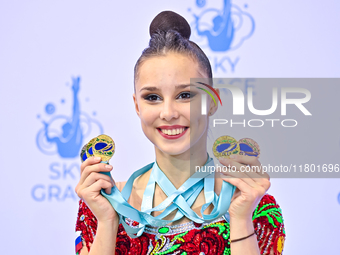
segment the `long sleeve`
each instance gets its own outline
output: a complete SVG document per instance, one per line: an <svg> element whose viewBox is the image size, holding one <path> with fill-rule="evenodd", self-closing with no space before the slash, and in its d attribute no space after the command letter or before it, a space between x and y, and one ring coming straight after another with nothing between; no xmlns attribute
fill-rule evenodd
<svg viewBox="0 0 340 255"><path fill-rule="evenodd" d="M277 203L273 196L266 194L262 199L253 214L253 221L259 244L260 250L262 255L268 255L266 254L275 255L281 255L283 250L284 242L286 237L283 218L281 209Z"/></svg>
<svg viewBox="0 0 340 255"><path fill-rule="evenodd" d="M79 254L79 252L85 244L89 252L90 250L90 245L93 243L97 228L97 220L91 211L83 200L79 200L79 208L78 215L76 223L76 232L80 234L79 235L76 239L76 254Z"/></svg>

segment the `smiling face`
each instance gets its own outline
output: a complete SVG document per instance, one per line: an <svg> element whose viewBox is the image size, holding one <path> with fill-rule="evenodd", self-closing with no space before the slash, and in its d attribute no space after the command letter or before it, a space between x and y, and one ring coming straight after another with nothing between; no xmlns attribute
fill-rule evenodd
<svg viewBox="0 0 340 255"><path fill-rule="evenodd" d="M133 95L136 111L141 120L142 129L146 136L155 146L157 150L170 155L178 155L186 152L190 154L190 146L196 146L202 150L206 151L206 141L208 121L207 115L201 115L201 93L206 93L190 84L190 78L207 78L206 74L200 70L199 65L190 57L177 53L168 53L167 55L153 57L146 60L140 65L139 69L138 76L135 82L135 94ZM208 107L212 100L208 99Z"/></svg>

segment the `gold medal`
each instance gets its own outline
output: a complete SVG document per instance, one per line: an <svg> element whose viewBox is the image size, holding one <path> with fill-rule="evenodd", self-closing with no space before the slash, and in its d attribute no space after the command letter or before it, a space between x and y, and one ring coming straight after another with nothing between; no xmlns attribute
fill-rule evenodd
<svg viewBox="0 0 340 255"><path fill-rule="evenodd" d="M83 162L88 158L86 154L87 148L87 144L86 144L82 147L80 156L81 158L81 162Z"/></svg>
<svg viewBox="0 0 340 255"><path fill-rule="evenodd" d="M259 157L260 153L260 149L258 144L257 143L257 142L252 139L248 138L243 138L241 139L240 139L238 143L239 143L240 147L240 153L238 154L243 155Z"/></svg>
<svg viewBox="0 0 340 255"><path fill-rule="evenodd" d="M215 156L217 159L221 157L229 158L230 155L234 154L238 154L240 150L239 144L238 144L237 140L230 136L221 136L215 140L213 147L213 152Z"/></svg>
<svg viewBox="0 0 340 255"><path fill-rule="evenodd" d="M92 139L85 145L83 147L81 151L80 157L82 162L86 160L89 157L95 156L100 157L102 158L102 162L104 163L108 163L115 151L115 146L114 142L111 137L103 134Z"/></svg>
<svg viewBox="0 0 340 255"><path fill-rule="evenodd" d="M107 162L107 164L113 155L115 150L115 145L111 137L108 136L103 134L97 137L92 147L93 155L93 156L97 156L102 158L102 161Z"/></svg>
<svg viewBox="0 0 340 255"><path fill-rule="evenodd" d="M92 157L93 155L93 145L95 142L96 138L91 139L87 144L86 147L86 154L87 158Z"/></svg>
<svg viewBox="0 0 340 255"><path fill-rule="evenodd" d="M228 158L233 154L259 157L260 153L260 149L258 144L253 139L247 138L243 138L238 141L234 138L230 136L221 136L215 140L214 144L212 149L215 157L218 159L221 157Z"/></svg>

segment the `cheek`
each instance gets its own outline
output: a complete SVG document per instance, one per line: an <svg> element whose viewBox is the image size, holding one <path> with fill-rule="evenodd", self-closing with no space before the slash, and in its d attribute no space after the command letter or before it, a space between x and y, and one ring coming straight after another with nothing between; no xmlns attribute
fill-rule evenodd
<svg viewBox="0 0 340 255"><path fill-rule="evenodd" d="M188 105L183 105L183 106L178 108L178 111L181 113L179 114L185 117L185 118L189 120L191 119L191 115L192 111L190 110L192 110L190 106Z"/></svg>
<svg viewBox="0 0 340 255"><path fill-rule="evenodd" d="M192 112L191 115L190 124L192 132L193 132L196 134L200 134L204 132L207 128L209 123L208 121L208 117L205 115L201 115L201 113L200 111L196 111L198 112L194 115Z"/></svg>
<svg viewBox="0 0 340 255"><path fill-rule="evenodd" d="M207 115L202 115L202 108L200 104L195 104L197 105L192 105L189 110L189 114L191 123L196 125L199 124L203 123L207 121Z"/></svg>
<svg viewBox="0 0 340 255"><path fill-rule="evenodd" d="M157 110L155 109L150 109L149 107L141 106L140 111L140 118L143 124L146 125L151 125L156 120L158 115L157 114Z"/></svg>
<svg viewBox="0 0 340 255"><path fill-rule="evenodd" d="M201 94L198 94L191 103L190 109L190 113L193 120L193 121L197 121L197 119L199 119L203 117L203 119L207 116L205 115L202 116L202 103L203 105L201 98L202 97ZM206 103L206 105L209 105L210 101L209 98ZM208 113L208 106L205 111Z"/></svg>
<svg viewBox="0 0 340 255"><path fill-rule="evenodd" d="M199 121L199 125L201 130L203 130L207 129L208 124L209 124L207 116L204 116L204 115L200 117L198 121Z"/></svg>

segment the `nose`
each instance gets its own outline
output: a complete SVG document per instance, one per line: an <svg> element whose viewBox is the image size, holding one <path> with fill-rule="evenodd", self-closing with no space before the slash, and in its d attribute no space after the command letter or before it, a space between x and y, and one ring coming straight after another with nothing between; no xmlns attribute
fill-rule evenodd
<svg viewBox="0 0 340 255"><path fill-rule="evenodd" d="M164 120L169 121L174 118L176 118L175 119L179 117L179 113L177 109L176 108L176 103L170 100L164 100L160 114L160 118Z"/></svg>

